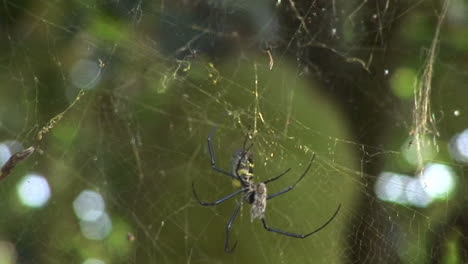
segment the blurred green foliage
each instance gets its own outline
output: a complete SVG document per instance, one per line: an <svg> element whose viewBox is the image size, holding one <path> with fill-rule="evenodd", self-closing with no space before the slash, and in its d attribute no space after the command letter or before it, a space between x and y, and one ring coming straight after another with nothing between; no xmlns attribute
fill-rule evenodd
<svg viewBox="0 0 468 264"><path fill-rule="evenodd" d="M417 168L404 162L404 145L412 130L414 83L425 65L429 47L433 39L440 8L423 1L412 5L394 2L382 6L354 1L333 5L328 1L264 1L253 3L245 1L10 1L0 6L0 142L15 141L26 147L33 145L39 150L0 184L1 203L0 250L0 263L92 263L91 258L113 263L427 263L433 258L450 264L466 261L466 236L459 219L465 219L463 196L466 184L461 176L455 196L429 208L421 209L382 202L375 197L373 185L381 171L386 170L414 175ZM241 147L245 135L250 129L254 144L256 181L265 180L291 167L292 171L280 181L271 184L268 191L273 192L292 184L303 171L313 153L318 154L310 173L292 192L269 201L266 215L272 227L304 234L327 220L340 202L343 207L337 218L325 229L303 241L264 231L259 221L251 223L248 203L234 226L232 237L240 243L234 254L223 253L226 224L237 203L235 199L213 208L201 207L193 198L191 187L193 181L203 200L214 200L235 191L230 179L211 170L205 138L217 126L214 145L219 166L230 171L232 154ZM465 168L452 160L446 147L453 135L466 128L467 118L465 65L467 18L459 19L451 8L443 25L432 84L431 108L441 135L434 140L440 148L433 158L451 166L462 176ZM72 205L75 198L87 188L103 195L112 224L112 232L104 240L91 240L84 237ZM41 173L48 180L52 190L52 197L44 208L27 209L17 201L16 184L29 172ZM74 86L73 68L79 60L87 60L99 66L94 79L81 81L92 84L76 102L80 88ZM60 113L62 117L39 141L36 134ZM466 2L458 2L466 10Z"/></svg>

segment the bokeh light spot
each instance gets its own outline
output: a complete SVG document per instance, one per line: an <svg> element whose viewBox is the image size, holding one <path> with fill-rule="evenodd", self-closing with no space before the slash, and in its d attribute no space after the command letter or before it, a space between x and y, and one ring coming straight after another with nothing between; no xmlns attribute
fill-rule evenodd
<svg viewBox="0 0 468 264"><path fill-rule="evenodd" d="M468 163L468 129L467 129L462 132L461 133L456 135L452 138L451 143L449 147L450 152L453 158L457 159L456 160L464 163Z"/></svg>
<svg viewBox="0 0 468 264"><path fill-rule="evenodd" d="M9 147L5 144L0 144L0 166L3 166L8 160L11 156L12 155L10 150Z"/></svg>
<svg viewBox="0 0 468 264"><path fill-rule="evenodd" d="M404 143L401 147L401 150L405 159L409 164L417 166L422 160L422 162L433 159L437 153L432 141L429 137L421 136L419 139L419 147L416 137L409 137Z"/></svg>
<svg viewBox="0 0 468 264"><path fill-rule="evenodd" d="M82 263L85 264L105 264L105 262L99 259L93 258L89 258L87 259Z"/></svg>
<svg viewBox="0 0 468 264"><path fill-rule="evenodd" d="M16 262L17 258L17 253L14 244L10 243L12 242L4 241L0 241L0 264L13 264L18 262Z"/></svg>
<svg viewBox="0 0 468 264"><path fill-rule="evenodd" d="M101 70L97 62L92 61L85 59L81 59L76 61L72 67L70 73L71 81L75 87L82 89L91 89L95 87L99 82L101 78L100 71Z"/></svg>
<svg viewBox="0 0 468 264"><path fill-rule="evenodd" d="M433 199L426 193L421 183L418 179L413 178L406 186L405 191L406 198L408 204L419 207L426 207L431 203Z"/></svg>
<svg viewBox="0 0 468 264"><path fill-rule="evenodd" d="M31 207L40 207L46 204L50 197L51 191L48 183L46 179L42 176L34 174L30 174L25 176L17 186L17 193L22 204Z"/></svg>
<svg viewBox="0 0 468 264"><path fill-rule="evenodd" d="M375 185L375 192L378 198L385 201L399 202L403 194L404 186L404 180L405 178L398 174L389 172L382 172L379 176Z"/></svg>
<svg viewBox="0 0 468 264"><path fill-rule="evenodd" d="M455 185L454 174L451 168L445 165L441 164L428 164L419 178L422 187L428 195L432 198L442 198L447 196L453 189Z"/></svg>
<svg viewBox="0 0 468 264"><path fill-rule="evenodd" d="M81 220L90 221L94 221L100 217L101 217L104 212L105 208L105 204L103 199L101 195L95 191L87 190L83 190L74 201L73 204L74 211L77 217Z"/></svg>
<svg viewBox="0 0 468 264"><path fill-rule="evenodd" d="M104 212L99 218L93 221L86 221L84 220L80 221L80 226L82 234L87 238L93 240L102 240L108 236L112 229L112 224L110 219L108 215Z"/></svg>
<svg viewBox="0 0 468 264"><path fill-rule="evenodd" d="M415 71L409 68L398 68L392 75L390 79L390 85L392 90L395 95L401 98L407 99L413 96L414 87L417 76Z"/></svg>

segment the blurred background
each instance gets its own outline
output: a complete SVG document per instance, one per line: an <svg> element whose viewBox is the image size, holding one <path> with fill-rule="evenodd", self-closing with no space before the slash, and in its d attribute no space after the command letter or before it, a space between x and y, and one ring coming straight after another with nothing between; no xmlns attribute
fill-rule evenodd
<svg viewBox="0 0 468 264"><path fill-rule="evenodd" d="M36 151L18 163L0 182L0 263L74 263L93 264L116 263L468 263L467 167L468 159L468 0L429 1L267 0L136 0L56 0L52 1L4 0L0 6L0 165L12 165L12 155L33 146ZM304 171L314 153L316 157L308 174L292 191L268 201L265 218L272 227L295 233L308 233L325 223L341 203L337 217L323 230L303 240L265 231L260 221L250 221L250 205L245 203L232 231L231 240L239 243L234 253L224 253L226 225L240 200L240 196L214 207L200 207L191 191L192 182L202 200L214 201L235 191L240 184L211 168L206 138L216 126L213 143L218 166L230 172L232 155L241 148L246 134L254 144L255 181L264 181L292 167L288 174L267 186L270 194L292 185Z"/></svg>

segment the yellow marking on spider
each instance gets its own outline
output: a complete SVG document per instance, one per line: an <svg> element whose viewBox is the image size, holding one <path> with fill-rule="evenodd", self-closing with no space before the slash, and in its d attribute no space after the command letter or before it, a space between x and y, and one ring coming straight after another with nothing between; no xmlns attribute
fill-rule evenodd
<svg viewBox="0 0 468 264"><path fill-rule="evenodd" d="M242 187L241 181L237 179L233 179L232 181L232 185L234 188L238 188Z"/></svg>
<svg viewBox="0 0 468 264"><path fill-rule="evenodd" d="M243 169L239 169L237 172L237 175L242 176L253 176L253 174L249 172L249 170L245 168L241 168Z"/></svg>

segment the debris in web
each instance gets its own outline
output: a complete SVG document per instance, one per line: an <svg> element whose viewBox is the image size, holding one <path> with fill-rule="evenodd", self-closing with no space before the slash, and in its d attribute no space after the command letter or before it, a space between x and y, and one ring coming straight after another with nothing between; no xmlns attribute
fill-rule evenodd
<svg viewBox="0 0 468 264"><path fill-rule="evenodd" d="M32 146L28 148L18 152L12 155L2 167L0 173L0 180L2 180L8 176L18 164L27 159L34 153L35 149L36 148Z"/></svg>
<svg viewBox="0 0 468 264"><path fill-rule="evenodd" d="M51 119L50 120L38 133L37 136L37 140L41 141L44 135L50 132L50 131L63 117L81 98L85 93L83 89L80 91L75 99L71 105L62 112L57 115Z"/></svg>
<svg viewBox="0 0 468 264"><path fill-rule="evenodd" d="M414 136L414 140L409 141L416 146L417 160L419 169L424 168L423 154L423 150L427 141L423 139L425 135L433 135L432 143L438 151L438 146L436 140L439 135L434 115L431 109L431 101L430 99L432 87L432 80L434 73L434 63L438 48L440 32L441 27L448 9L449 0L445 0L437 25L435 33L429 52L426 64L420 79L415 85L414 98L413 123L413 127L410 134Z"/></svg>

